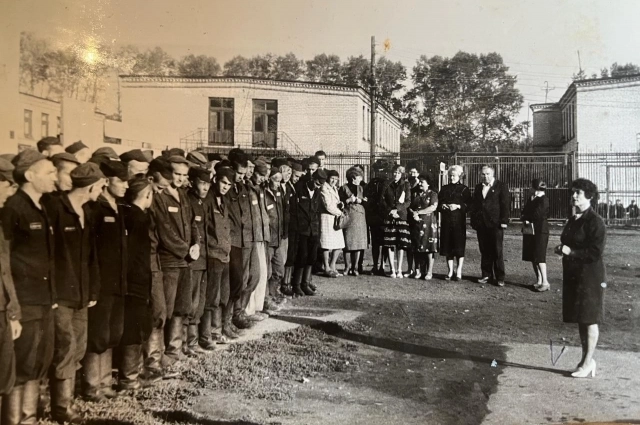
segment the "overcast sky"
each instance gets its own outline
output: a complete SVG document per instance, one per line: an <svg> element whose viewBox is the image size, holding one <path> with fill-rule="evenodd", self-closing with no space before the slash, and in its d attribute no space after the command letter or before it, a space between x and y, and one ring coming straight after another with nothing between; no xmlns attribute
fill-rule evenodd
<svg viewBox="0 0 640 425"><path fill-rule="evenodd" d="M499 52L518 79L526 103L544 102L544 81L557 88L549 93L549 101L557 100L564 92L573 73L578 71L578 49L583 67L589 75L614 62L640 64L640 1L590 0L438 0L372 0L366 1L344 0L78 0L3 0L18 8L18 23L22 30L31 31L60 45L82 44L91 37L118 45L135 44L143 48L160 46L176 57L191 53L214 55L221 65L235 55L249 56L265 53L283 54L292 52L302 59L309 59L318 53L337 54L344 60L351 55L370 55L370 36L375 35L380 43L389 38L392 48L385 54L389 59L403 62L409 71L421 54L450 56L461 50L476 53Z"/></svg>

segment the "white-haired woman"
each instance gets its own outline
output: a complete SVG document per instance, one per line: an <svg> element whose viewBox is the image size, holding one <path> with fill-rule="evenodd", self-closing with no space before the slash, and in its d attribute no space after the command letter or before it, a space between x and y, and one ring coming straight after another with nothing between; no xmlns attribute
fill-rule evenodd
<svg viewBox="0 0 640 425"><path fill-rule="evenodd" d="M445 256L447 261L448 269L446 280L452 280L457 281L461 279L466 245L466 215L468 207L471 201L471 193L469 189L466 185L462 184L460 180L463 173L463 168L458 165L453 165L448 170L448 174L449 184L443 186L438 195L438 210L441 214L440 255ZM457 259L457 266L454 273L454 259Z"/></svg>

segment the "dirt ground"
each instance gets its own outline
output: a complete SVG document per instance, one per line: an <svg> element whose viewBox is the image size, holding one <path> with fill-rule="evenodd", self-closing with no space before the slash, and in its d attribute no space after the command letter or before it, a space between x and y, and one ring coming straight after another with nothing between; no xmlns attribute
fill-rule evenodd
<svg viewBox="0 0 640 425"><path fill-rule="evenodd" d="M189 360L181 380L168 381L135 395L120 398L101 405L79 404L89 423L310 424L437 424L605 422L640 423L640 263L637 256L640 232L629 230L609 231L605 259L608 274L605 306L606 314L596 355L599 375L594 380L578 380L566 377L579 355L577 327L561 322L562 280L560 259L551 252L559 240L560 227L554 229L550 239L547 261L552 291L538 294L529 287L535 278L530 264L521 261L521 237L514 226L505 237L506 287L479 284L479 255L474 231L469 231L463 282L444 282L445 260L437 257L432 281L365 276L330 279L315 277L320 295L293 300L279 315L257 325L258 339L233 345L202 358ZM333 316L349 318L338 322L324 320Z"/></svg>

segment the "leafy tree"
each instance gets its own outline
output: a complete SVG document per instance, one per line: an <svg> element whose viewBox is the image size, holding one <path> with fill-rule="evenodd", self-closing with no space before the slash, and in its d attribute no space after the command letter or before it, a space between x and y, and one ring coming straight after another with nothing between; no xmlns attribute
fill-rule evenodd
<svg viewBox="0 0 640 425"><path fill-rule="evenodd" d="M224 68L223 75L228 76L249 76L249 59L238 55L233 58L224 64Z"/></svg>
<svg viewBox="0 0 640 425"><path fill-rule="evenodd" d="M617 62L611 65L610 72L611 77L621 77L631 75L640 74L640 67L632 63L628 63L624 65L618 65Z"/></svg>
<svg viewBox="0 0 640 425"><path fill-rule="evenodd" d="M605 67L601 69L600 73L600 77L603 78L608 78L609 76L609 70Z"/></svg>
<svg viewBox="0 0 640 425"><path fill-rule="evenodd" d="M202 55L195 56L191 54L182 58L177 65L177 74L181 76L216 76L220 74L221 68L216 59L213 57Z"/></svg>
<svg viewBox="0 0 640 425"><path fill-rule="evenodd" d="M421 56L417 61L411 76L413 86L404 97L404 106L401 110L403 121L413 137L419 132L427 148L432 150L447 151L492 151L497 147L500 151L509 150L518 145L522 131L522 124L515 121L523 102L523 97L515 86L516 77L508 74L508 67L504 65L502 58L498 53L479 55L460 52L451 58Z"/></svg>
<svg viewBox="0 0 640 425"><path fill-rule="evenodd" d="M271 74L273 78L287 80L297 80L304 75L305 68L304 65L304 61L300 60L293 53L289 53L284 56L279 56L274 60Z"/></svg>
<svg viewBox="0 0 640 425"><path fill-rule="evenodd" d="M309 81L336 84L343 82L342 65L339 56L335 55L329 55L322 53L324 54L317 55L311 60L306 60L306 79Z"/></svg>
<svg viewBox="0 0 640 425"><path fill-rule="evenodd" d="M153 75L158 76L171 75L175 75L176 71L176 62L169 54L160 47L155 47L144 52L138 53L135 59L135 63L132 68L132 73L136 75Z"/></svg>
<svg viewBox="0 0 640 425"><path fill-rule="evenodd" d="M276 56L270 53L263 55L257 55L249 59L248 64L248 76L260 78L273 78Z"/></svg>
<svg viewBox="0 0 640 425"><path fill-rule="evenodd" d="M406 78L406 69L401 62L393 62L382 56L377 62L376 67L376 71L377 93L379 102L392 111L398 111L402 106L400 100L393 95L405 87L403 83Z"/></svg>
<svg viewBox="0 0 640 425"><path fill-rule="evenodd" d="M345 85L355 85L368 88L370 84L370 61L361 55L357 57L352 56L347 59L342 68L342 79Z"/></svg>
<svg viewBox="0 0 640 425"><path fill-rule="evenodd" d="M572 76L572 81L577 81L589 79L586 73L583 69L580 69L578 73L574 73Z"/></svg>
<svg viewBox="0 0 640 425"><path fill-rule="evenodd" d="M46 41L35 37L33 33L22 32L20 42L20 85L22 89L32 93L37 85L46 81L46 70L47 66L45 58L45 54L50 51L50 47Z"/></svg>

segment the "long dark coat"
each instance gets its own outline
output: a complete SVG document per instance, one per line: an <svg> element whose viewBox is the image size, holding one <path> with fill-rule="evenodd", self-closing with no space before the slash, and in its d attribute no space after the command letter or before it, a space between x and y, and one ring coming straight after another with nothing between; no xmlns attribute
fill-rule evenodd
<svg viewBox="0 0 640 425"><path fill-rule="evenodd" d="M546 195L528 200L523 209L521 218L523 222L528 221L533 224L534 230L534 235L523 235L522 260L538 263L546 263L546 254L549 236L549 228L547 219L549 212L549 201Z"/></svg>
<svg viewBox="0 0 640 425"><path fill-rule="evenodd" d="M563 255L563 321L569 323L595 324L603 322L604 310L603 304L606 276L603 256L606 240L606 230L604 222L593 209L589 207L580 218L570 218L561 235L561 243L571 249L570 255Z"/></svg>

